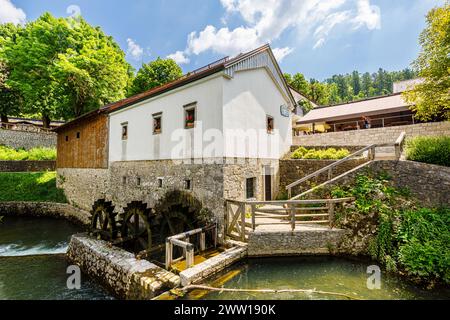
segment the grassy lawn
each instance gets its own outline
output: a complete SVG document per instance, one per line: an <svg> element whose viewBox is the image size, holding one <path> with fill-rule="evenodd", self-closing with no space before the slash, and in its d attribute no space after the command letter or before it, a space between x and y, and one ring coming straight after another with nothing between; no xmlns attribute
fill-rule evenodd
<svg viewBox="0 0 450 320"><path fill-rule="evenodd" d="M20 201L53 202L63 203L67 202L62 190L56 188L56 172L39 172L37 173L0 173L0 202L13 201Z"/></svg>

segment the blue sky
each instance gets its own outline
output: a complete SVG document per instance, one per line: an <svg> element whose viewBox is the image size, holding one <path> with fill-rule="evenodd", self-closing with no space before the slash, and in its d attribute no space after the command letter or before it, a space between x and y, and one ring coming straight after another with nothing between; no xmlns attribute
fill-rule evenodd
<svg viewBox="0 0 450 320"><path fill-rule="evenodd" d="M425 25L425 15L432 7L444 4L442 0L210 0L126 0L94 0L0 0L0 22L24 23L35 19L47 10L56 16L68 16L79 12L90 24L100 26L108 34L113 36L127 54L127 60L137 69L142 63L161 57L173 57L180 63L184 71L192 70L227 55L232 56L240 52L244 52L265 43L270 43L279 59L282 70L289 73L302 72L307 77L322 80L336 73L346 73L354 70L375 72L379 67L392 71L407 68L419 52L418 36Z"/></svg>

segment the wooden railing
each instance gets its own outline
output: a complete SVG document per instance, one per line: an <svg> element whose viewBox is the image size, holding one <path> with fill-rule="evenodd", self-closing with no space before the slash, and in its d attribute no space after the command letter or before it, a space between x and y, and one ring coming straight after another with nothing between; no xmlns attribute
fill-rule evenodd
<svg viewBox="0 0 450 320"><path fill-rule="evenodd" d="M323 173L328 173L328 179L331 180L333 173L333 169L342 164L358 156L362 156L365 152L369 151L369 160L373 160L375 157L375 150L377 146L374 144L361 149L354 153L323 168L295 182L287 186L286 188L288 192L288 198L292 200L297 200L302 195L298 195L292 198L292 189L309 180L318 176Z"/></svg>
<svg viewBox="0 0 450 320"><path fill-rule="evenodd" d="M200 234L200 246L199 251L202 252L207 249L206 244L206 233L211 231L213 240L213 246L216 247L217 245L217 226L218 225L214 224L209 226L189 231L170 237L166 239L166 245L165 266L168 271L174 263L182 260L186 258L186 269L191 268L194 264L195 248L194 244L190 242L190 237L195 235ZM183 254L181 257L174 259L173 255L175 246L177 246L183 249Z"/></svg>
<svg viewBox="0 0 450 320"><path fill-rule="evenodd" d="M225 233L230 239L246 242L248 238L248 234L251 230L255 230L257 226L270 225L290 225L292 231L295 231L297 225L311 224L326 224L333 228L335 221L334 217L335 207L338 204L354 201L354 198L343 198L339 199L301 200L275 201L244 201L226 200L225 227Z"/></svg>

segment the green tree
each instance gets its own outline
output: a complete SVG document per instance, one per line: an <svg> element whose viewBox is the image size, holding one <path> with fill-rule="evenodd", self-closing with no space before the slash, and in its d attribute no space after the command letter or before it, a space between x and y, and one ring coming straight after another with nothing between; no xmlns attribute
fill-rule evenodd
<svg viewBox="0 0 450 320"><path fill-rule="evenodd" d="M21 93L24 99L24 108L27 113L39 113L42 117L44 126L48 128L51 118L63 118L68 119L79 116L88 111L98 108L102 105L113 102L125 97L129 74L129 65L126 61L124 53L111 37L105 35L100 28L91 27L82 17L72 18L55 18L50 13L46 13L35 21L27 24L24 30L15 42L7 41L2 55L10 68L10 74L7 84Z"/></svg>
<svg viewBox="0 0 450 320"><path fill-rule="evenodd" d="M176 80L182 76L182 70L179 66L174 60L170 59L163 59L159 58L147 64L143 64L136 76L128 93L130 96L141 93L148 90L165 84L172 81Z"/></svg>
<svg viewBox="0 0 450 320"><path fill-rule="evenodd" d="M22 103L22 100L19 92L11 88L7 85L7 81L9 77L10 73L10 69L6 62L6 61L0 59L0 121L6 123L8 122L8 116L14 116L19 115ZM0 25L0 48L3 48L6 42L12 42L14 43L22 30L19 24L17 27L16 25L9 23Z"/></svg>
<svg viewBox="0 0 450 320"><path fill-rule="evenodd" d="M361 90L361 80L359 72L355 70L355 71L352 72L351 81L351 83L353 90L354 95L358 96Z"/></svg>
<svg viewBox="0 0 450 320"><path fill-rule="evenodd" d="M405 99L409 102L415 104L412 108L416 113L417 118L425 121L429 120L442 118L450 120L450 2L448 0L443 6L432 9L427 15L427 25L425 29L421 34L419 40L422 48L418 58L413 65L417 70L420 77L424 79L424 83L416 85L414 89L404 94Z"/></svg>

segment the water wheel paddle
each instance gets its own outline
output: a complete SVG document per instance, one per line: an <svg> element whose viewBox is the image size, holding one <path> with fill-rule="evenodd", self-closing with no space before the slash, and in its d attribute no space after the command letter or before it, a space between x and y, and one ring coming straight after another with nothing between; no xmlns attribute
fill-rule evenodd
<svg viewBox="0 0 450 320"><path fill-rule="evenodd" d="M100 199L95 202L92 209L91 214L90 234L99 238L110 241L116 239L118 230L117 229L116 215L114 212L114 207L111 202L109 202L104 199Z"/></svg>
<svg viewBox="0 0 450 320"><path fill-rule="evenodd" d="M122 215L122 220L121 235L124 246L128 248L136 253L140 253L144 251L149 251L152 247L152 235L151 228L152 210L147 208L146 204L139 201L133 201L126 206Z"/></svg>

